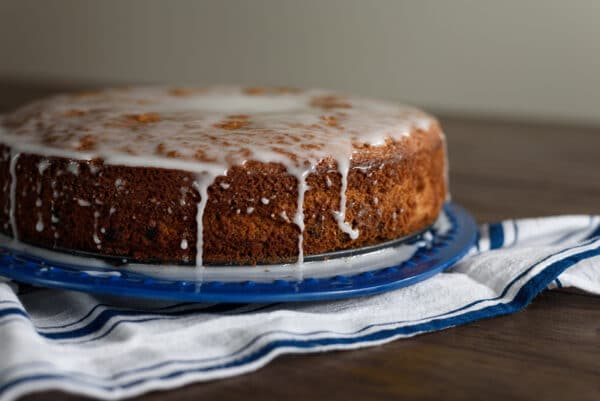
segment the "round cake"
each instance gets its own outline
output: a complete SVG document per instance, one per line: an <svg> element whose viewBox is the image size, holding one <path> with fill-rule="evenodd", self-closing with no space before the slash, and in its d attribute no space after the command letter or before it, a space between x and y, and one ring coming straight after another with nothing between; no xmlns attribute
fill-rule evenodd
<svg viewBox="0 0 600 401"><path fill-rule="evenodd" d="M25 106L0 119L0 231L18 241L44 248L143 263L206 265L243 265L303 262L304 256L378 244L424 230L436 220L447 194L445 140L437 120L420 110L391 103L324 91L274 87L252 88L221 86L205 88L179 87L132 87L54 96Z"/></svg>

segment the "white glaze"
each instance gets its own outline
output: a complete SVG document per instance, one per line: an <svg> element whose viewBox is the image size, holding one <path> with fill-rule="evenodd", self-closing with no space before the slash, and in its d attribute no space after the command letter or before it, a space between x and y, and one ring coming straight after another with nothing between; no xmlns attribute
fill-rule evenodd
<svg viewBox="0 0 600 401"><path fill-rule="evenodd" d="M42 159L38 164L38 170L40 175L42 175L47 168L50 167L50 161L47 159Z"/></svg>
<svg viewBox="0 0 600 401"><path fill-rule="evenodd" d="M348 179L348 175L350 163L349 159L345 159L341 160L338 160L338 164L341 175L340 205L340 211L334 212L334 216L337 222L340 229L341 230L350 236L351 239L357 239L359 235L358 229L353 229L351 225L345 221L346 217L346 209L347 205L346 198L346 194Z"/></svg>
<svg viewBox="0 0 600 401"><path fill-rule="evenodd" d="M95 211L93 215L94 217L94 231L92 237L92 238L98 249L101 249L101 241L98 235L98 219L100 216L100 212L96 211Z"/></svg>
<svg viewBox="0 0 600 401"><path fill-rule="evenodd" d="M79 163L72 161L68 163L67 167L67 171L72 174L75 175L79 175Z"/></svg>
<svg viewBox="0 0 600 401"><path fill-rule="evenodd" d="M76 198L78 205L83 207L87 207L91 206L91 202L88 201L83 199L77 198Z"/></svg>
<svg viewBox="0 0 600 401"><path fill-rule="evenodd" d="M278 213L287 221L299 226L298 263L303 262L304 198L307 189L306 178L323 159L334 159L341 177L340 208L334 215L340 229L352 239L358 238L359 232L346 221L348 174L355 146L365 145L380 146L408 135L415 129L428 129L433 120L429 115L412 108L370 99L341 95L322 90L293 91L280 88L253 90L230 86L199 89L178 89L159 87L107 90L91 95L61 95L29 105L4 119L12 129L0 129L0 142L9 146L16 156L11 158L11 173L13 177L18 154L22 152L84 160L99 158L108 164L178 169L196 173L197 177L192 186L201 194L197 208L197 245L196 265L202 266L203 227L202 220L207 201L207 190L216 177L225 175L230 166L243 164L249 160L280 163L297 179L298 198L297 209L291 221L284 210ZM13 179L11 187L11 224L17 233L14 212L16 183ZM79 174L78 163L70 163L66 170L72 174ZM123 189L124 183L119 179L114 182L118 189ZM77 200L81 206L89 206L89 201ZM41 164L38 168L42 174L47 167ZM221 189L227 189L229 184L221 182ZM327 177L327 185L331 187L331 179Z"/></svg>
<svg viewBox="0 0 600 401"><path fill-rule="evenodd" d="M44 229L44 224L42 218L42 214L40 213L38 213L38 219L35 227L37 232L42 232Z"/></svg>
<svg viewBox="0 0 600 401"><path fill-rule="evenodd" d="M314 171L316 165L312 165L311 167L302 171L290 171L296 176L297 182L297 190L298 194L297 199L297 208L294 216L293 221L299 228L298 243L298 252L297 265L302 266L304 262L303 241L304 237L303 235L305 226L304 221L304 202L305 194L308 189L308 186L306 180L309 174ZM302 269L298 269L298 279L302 279ZM285 215L286 219L287 215Z"/></svg>
<svg viewBox="0 0 600 401"><path fill-rule="evenodd" d="M201 282L203 262L203 220L204 212L208 199L208 188L213 182L216 176L219 175L225 175L226 171L221 171L220 174L216 174L213 172L206 172L197 175L195 180L192 185L198 192L200 196L200 200L197 206L197 213L196 217L197 231L196 254L196 266L199 267L197 274L198 274Z"/></svg>

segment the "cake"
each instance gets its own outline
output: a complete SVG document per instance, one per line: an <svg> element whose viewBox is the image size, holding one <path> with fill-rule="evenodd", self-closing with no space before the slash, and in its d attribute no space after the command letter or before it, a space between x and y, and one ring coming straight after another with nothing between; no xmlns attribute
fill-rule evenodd
<svg viewBox="0 0 600 401"><path fill-rule="evenodd" d="M43 248L130 262L191 265L245 265L302 262L305 256L373 245L419 232L436 221L447 192L445 140L437 119L415 108L323 90L268 87L217 86L205 88L183 87L131 87L58 95L27 105L0 119L0 231L18 241Z"/></svg>

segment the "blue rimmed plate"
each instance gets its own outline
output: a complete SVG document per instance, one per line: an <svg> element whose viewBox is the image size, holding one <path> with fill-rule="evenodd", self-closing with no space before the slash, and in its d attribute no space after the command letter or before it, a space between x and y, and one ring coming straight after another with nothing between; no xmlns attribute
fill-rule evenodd
<svg viewBox="0 0 600 401"><path fill-rule="evenodd" d="M446 203L438 221L428 230L415 236L358 252L333 254L329 257L308 261L302 269L295 265L244 267L209 267L201 269L190 267L170 267L134 265L115 267L102 263L92 263L90 258L73 257L63 258L60 254L44 251L37 253L33 247L23 246L17 249L7 241L0 247L0 275L16 281L38 286L130 297L179 301L251 303L328 300L373 294L408 286L428 278L450 267L463 257L475 243L477 230L474 219L464 208L452 203Z"/></svg>

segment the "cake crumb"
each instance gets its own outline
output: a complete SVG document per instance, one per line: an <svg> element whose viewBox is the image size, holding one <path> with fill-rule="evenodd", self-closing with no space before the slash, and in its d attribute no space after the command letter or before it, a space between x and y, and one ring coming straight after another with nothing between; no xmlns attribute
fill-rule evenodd
<svg viewBox="0 0 600 401"><path fill-rule="evenodd" d="M76 162L70 161L67 166L67 171L74 175L79 175L79 164Z"/></svg>

